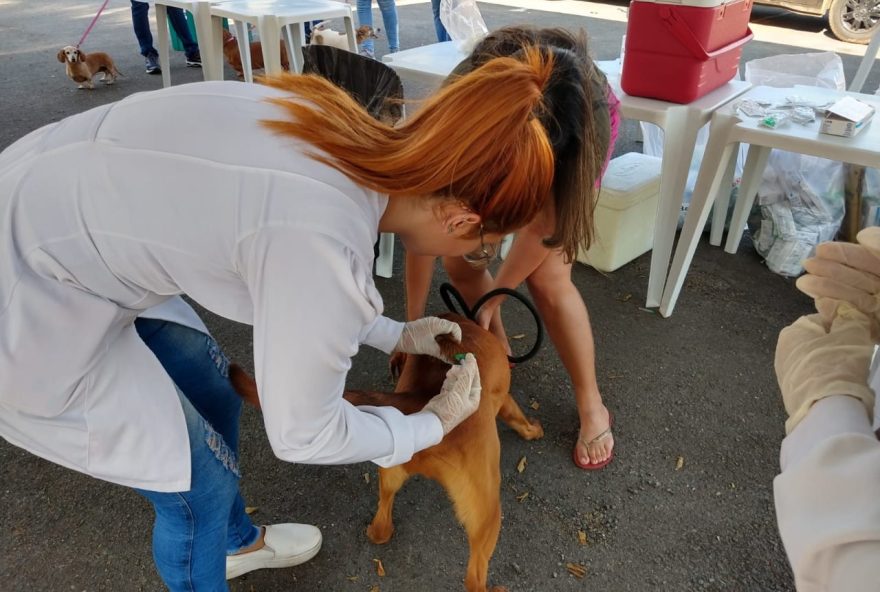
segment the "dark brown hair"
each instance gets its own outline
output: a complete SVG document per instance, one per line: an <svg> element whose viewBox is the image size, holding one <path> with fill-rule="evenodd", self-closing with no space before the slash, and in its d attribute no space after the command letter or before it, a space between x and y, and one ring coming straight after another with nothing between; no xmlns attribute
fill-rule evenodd
<svg viewBox="0 0 880 592"><path fill-rule="evenodd" d="M564 29L515 26L500 29L489 34L454 71L449 81L466 74L498 56L517 56L524 48L536 46L551 49L555 58L553 75L544 89L544 109L539 116L548 133L554 152L555 166L553 192L555 215L555 230L544 242L549 247L562 249L568 262L575 258L579 248L588 248L594 237L594 213L598 186L609 150L611 123L607 98L607 81L588 54L586 35L582 30L576 35Z"/></svg>

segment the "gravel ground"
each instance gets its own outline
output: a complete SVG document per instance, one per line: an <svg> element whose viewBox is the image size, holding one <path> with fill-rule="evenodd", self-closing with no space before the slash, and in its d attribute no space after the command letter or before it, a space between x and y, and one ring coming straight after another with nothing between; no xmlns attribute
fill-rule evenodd
<svg viewBox="0 0 880 592"><path fill-rule="evenodd" d="M775 526L772 493L784 416L772 369L776 336L781 328L811 307L787 279L771 274L746 239L735 257L702 243L674 316L666 320L644 306L649 254L608 275L577 264L573 278L589 306L595 331L600 388L615 416L616 458L605 470L587 474L570 462L578 422L568 377L551 345L513 371L513 395L544 423L545 438L527 443L501 425L503 530L490 569L490 580L517 592L559 590L643 591L647 590L792 591L791 575ZM255 572L230 583L234 592L296 590L411 592L460 589L468 552L465 538L439 485L416 478L401 491L395 508L396 535L387 546L372 546L363 534L376 503L376 466L369 464L334 467L297 466L280 462L271 453L259 416L248 408L242 426L243 491L259 522L302 520L322 527L325 545L317 559L295 569ZM162 589L150 557L151 509L133 492L59 468L0 441L0 588L9 591L149 591ZM89 92L77 90L54 57L60 47L77 41L99 3L67 0L0 1L0 149L41 125L139 91L160 88L160 77L146 75L132 34L127 1L114 0L83 48L110 52L125 75L116 85ZM489 27L525 22L587 29L597 58L616 57L624 23L555 13L549 0L546 12L481 4ZM231 358L249 364L252 343L249 328L205 313L206 321ZM349 382L352 388L390 388L385 355L366 349L355 359ZM434 41L429 6L423 3L399 7L404 49ZM403 318L402 255L398 244L393 279L376 278L391 317ZM200 80L200 71L184 67L182 53L171 57L174 83ZM616 154L640 150L635 124L626 121ZM791 50L768 43L750 43L745 59ZM505 312L513 334L527 328L527 319L513 307ZM567 571L568 562L586 566L586 577L576 578ZM847 71L857 67L857 58L844 57ZM381 559L387 575L377 576L375 559ZM516 467L522 456L529 462L522 473ZM443 310L436 294L429 309ZM407 89L415 97L424 89Z"/></svg>

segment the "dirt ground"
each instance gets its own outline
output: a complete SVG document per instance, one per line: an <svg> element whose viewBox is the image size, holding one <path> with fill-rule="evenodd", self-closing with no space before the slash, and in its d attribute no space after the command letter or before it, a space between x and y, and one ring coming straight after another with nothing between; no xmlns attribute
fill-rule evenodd
<svg viewBox="0 0 880 592"><path fill-rule="evenodd" d="M526 443L501 426L503 530L490 569L490 582L508 586L512 592L560 590L642 591L652 590L777 591L793 590L790 571L776 529L772 492L784 417L772 366L778 330L810 310L810 302L795 290L792 281L768 272L746 237L737 255L729 255L705 242L700 246L674 316L667 319L644 307L649 253L608 275L577 264L572 277L588 303L596 339L599 382L607 404L615 416L616 458L608 468L593 474L578 470L570 459L578 422L569 379L551 345L513 371L513 394L545 427L545 439ZM372 546L363 534L376 503L376 467L371 464L331 467L284 464L272 455L257 412L246 410L242 428L243 491L259 522L298 521L316 524L324 531L324 550L313 560L297 568L256 572L231 582L232 591L418 592L460 589L468 552L464 536L439 485L416 478L397 496L395 537L387 546ZM134 492L65 470L0 441L0 589L19 591L149 591L162 589L150 557L151 508ZM133 93L160 88L161 77L146 75L134 40L127 1L114 0L83 48L109 51L125 75L115 86L78 91L54 56L61 46L77 42L100 2L64 0L5 1L0 9L0 150L36 127ZM597 59L616 58L625 23L553 12L554 2L548 0L545 11L481 4L489 28L522 22L587 29ZM399 8L403 49L434 41L428 3L403 3ZM208 324L231 358L248 365L252 356L250 328L204 313ZM356 357L349 381L352 388L390 389L384 354L366 349ZM398 243L393 279L376 278L390 317L403 318L402 253ZM641 150L634 122L626 122L615 155ZM199 81L200 71L185 68L181 52L172 56L173 83ZM511 334L531 331L521 310L505 309ZM788 47L752 42L743 59L792 50ZM568 572L568 562L586 566L586 576L579 579ZM846 70L854 71L858 58L845 56ZM429 309L443 309L435 290ZM387 575L378 577L376 560L381 560ZM524 472L516 469L521 458L528 459Z"/></svg>

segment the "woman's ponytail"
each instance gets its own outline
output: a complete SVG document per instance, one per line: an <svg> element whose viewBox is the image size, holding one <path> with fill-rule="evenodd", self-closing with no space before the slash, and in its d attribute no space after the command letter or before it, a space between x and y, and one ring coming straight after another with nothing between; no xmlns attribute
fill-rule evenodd
<svg viewBox="0 0 880 592"><path fill-rule="evenodd" d="M300 138L318 149L311 156L336 168L363 185L390 195L439 195L458 199L481 216L486 231L501 233L514 230L530 222L550 198L554 172L554 151L542 120L545 116L545 91L554 77L555 52L533 46L522 48L520 56L492 59L469 74L456 79L424 102L420 110L396 129L371 118L352 98L326 80L310 76L284 75L266 80L269 85L295 92L295 97L271 100L291 113L290 120L265 122L271 129Z"/></svg>

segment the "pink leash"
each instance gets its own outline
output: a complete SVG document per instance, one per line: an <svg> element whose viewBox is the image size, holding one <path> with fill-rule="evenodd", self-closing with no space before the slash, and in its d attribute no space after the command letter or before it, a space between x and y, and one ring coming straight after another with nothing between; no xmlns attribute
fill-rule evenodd
<svg viewBox="0 0 880 592"><path fill-rule="evenodd" d="M107 4L108 4L109 0L105 0L103 4L93 19L88 27L85 31L80 40L76 45L76 47L78 50L80 46L84 41L94 26Z"/></svg>

